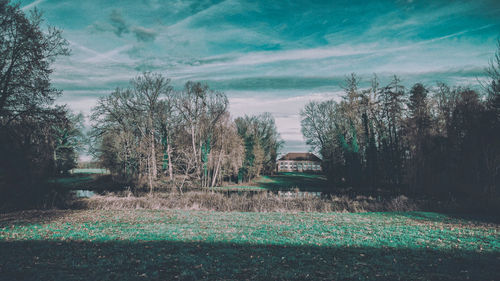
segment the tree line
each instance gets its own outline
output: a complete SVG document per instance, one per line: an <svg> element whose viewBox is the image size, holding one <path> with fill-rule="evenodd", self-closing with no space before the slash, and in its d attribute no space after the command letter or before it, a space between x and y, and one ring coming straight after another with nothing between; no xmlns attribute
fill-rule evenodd
<svg viewBox="0 0 500 281"><path fill-rule="evenodd" d="M236 118L233 122L228 111L228 99L224 93L213 90L201 83L188 81L182 90L175 91L171 85L171 81L160 74L146 73L132 80L127 88L122 89L118 88L108 96L100 98L92 114L93 128L91 134L93 142L93 152L103 165L111 171L115 180L138 186L147 186L151 193L158 184L172 184L181 191L185 185L204 187L213 187L225 181L248 181L263 173L273 173L278 151L281 144L273 118L268 112L258 116L248 116Z"/></svg>
<svg viewBox="0 0 500 281"><path fill-rule="evenodd" d="M58 57L70 55L69 43L62 37L62 31L52 27L44 28L41 14L36 9L27 15L15 4L0 0L0 190L2 200L46 198L49 193L43 188L51 178L66 173L76 165L79 152L89 140L92 153L104 167L110 170L114 180L130 186L147 187L151 192L160 185L171 185L182 191L185 186L214 187L225 181L244 182L263 174L274 173L278 153L282 144L273 118L269 113L232 119L228 111L228 100L226 95L203 84L189 81L179 90L173 89L170 79L156 73L145 73L133 79L126 88L118 88L99 100L91 115L93 124L89 139L83 133L83 115L71 113L67 107L54 105L54 100L63 93L51 85L52 64ZM376 188L407 191L416 194L455 195L498 195L500 171L500 43L487 71L489 79L477 90L466 87L453 87L442 83L432 86L417 83L406 89L396 75L387 85L382 86L375 75L371 81L371 87L361 88L359 77L353 74L346 78L342 99L308 103L302 111L302 131L307 141L323 158L323 169L333 187Z"/></svg>
<svg viewBox="0 0 500 281"><path fill-rule="evenodd" d="M78 151L82 146L82 115L74 114L64 106L54 106L54 100L62 93L51 85L50 76L53 71L51 66L57 57L70 55L68 43L62 36L62 32L52 27L42 28L43 20L40 12L36 10L27 15L20 9L19 4L12 5L3 0L0 4L0 193L3 200L10 202L36 200L46 197L47 191L44 187L49 177L64 173L76 165Z"/></svg>
<svg viewBox="0 0 500 281"><path fill-rule="evenodd" d="M344 92L339 101L333 99L321 102L311 102L305 106L301 112L301 123L303 135L307 141L323 158L323 169L332 185L338 187L367 188L406 191L415 194L422 194L463 196L478 195L486 196L498 194L500 179L500 41L498 49L487 71L489 81L483 84L481 90L475 90L468 87L451 87L443 83L432 86L416 83L409 89L403 86L399 77L395 76L387 85L381 85L376 75L371 80L371 87L360 88L360 79L355 73L345 78Z"/></svg>

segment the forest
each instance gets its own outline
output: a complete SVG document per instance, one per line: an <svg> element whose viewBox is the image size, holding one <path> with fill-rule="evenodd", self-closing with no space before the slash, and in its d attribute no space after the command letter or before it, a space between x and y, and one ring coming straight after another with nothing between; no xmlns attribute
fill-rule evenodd
<svg viewBox="0 0 500 281"><path fill-rule="evenodd" d="M415 84L409 88L405 87L399 77L395 75L387 85L381 85L376 75L370 81L371 87L360 88L361 78L355 74L347 76L343 85L344 93L339 99L333 99L321 102L309 102L301 112L303 134L307 141L322 157L324 170L333 187L346 186L356 189L383 189L402 192L409 194L437 196L442 198L462 197L490 198L499 193L500 176L500 42L495 57L491 60L489 68L485 70L491 80L481 82L481 87L474 89L467 86L452 86L441 83L434 85Z"/></svg>

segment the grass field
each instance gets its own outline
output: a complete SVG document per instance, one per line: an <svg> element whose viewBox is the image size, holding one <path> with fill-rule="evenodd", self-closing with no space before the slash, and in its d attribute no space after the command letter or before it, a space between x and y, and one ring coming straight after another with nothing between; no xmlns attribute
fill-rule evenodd
<svg viewBox="0 0 500 281"><path fill-rule="evenodd" d="M261 190L278 191L289 191L294 190L319 192L328 190L329 186L326 178L324 175L292 172L285 172L270 176L262 176L252 181L252 185L219 187L215 189L226 190L253 190L257 191Z"/></svg>
<svg viewBox="0 0 500 281"><path fill-rule="evenodd" d="M100 176L109 174L109 171L107 169L93 168L84 168L86 169L80 168L76 168L69 171L69 175L54 178L49 180L49 182L59 184L70 189L75 189L86 188L92 185L96 180Z"/></svg>
<svg viewBox="0 0 500 281"><path fill-rule="evenodd" d="M110 173L109 170L101 168L75 168L69 171L72 174L108 174Z"/></svg>
<svg viewBox="0 0 500 281"><path fill-rule="evenodd" d="M57 211L13 213L0 215L0 280L146 280L252 279L267 280L271 279L298 280L316 279L337 280L498 280L500 276L500 226L487 220L454 217L435 213L299 213L294 214L185 211L158 211L127 210L123 211Z"/></svg>
<svg viewBox="0 0 500 281"><path fill-rule="evenodd" d="M74 175L72 176L62 177L51 179L50 182L55 183L61 184L69 189L77 188L83 185L85 185L94 181L96 179L89 175Z"/></svg>

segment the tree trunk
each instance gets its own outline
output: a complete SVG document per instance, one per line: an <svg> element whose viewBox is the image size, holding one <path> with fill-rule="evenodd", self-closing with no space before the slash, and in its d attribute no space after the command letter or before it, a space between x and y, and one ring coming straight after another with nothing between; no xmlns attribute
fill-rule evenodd
<svg viewBox="0 0 500 281"><path fill-rule="evenodd" d="M169 176L170 180L173 180L173 169L171 153L171 149L170 142L168 142L167 145L167 150L168 162Z"/></svg>
<svg viewBox="0 0 500 281"><path fill-rule="evenodd" d="M217 176L220 166L222 155L222 148L221 151L219 154L219 156L215 172L213 176L212 182L211 185L212 189L214 186L217 178ZM213 189L212 190L213 193Z"/></svg>
<svg viewBox="0 0 500 281"><path fill-rule="evenodd" d="M148 185L150 190L150 194L154 193L153 192L153 185L151 169L150 163L151 163L150 159L147 159L150 161L147 161L147 166L150 166L146 168L148 168Z"/></svg>
<svg viewBox="0 0 500 281"><path fill-rule="evenodd" d="M123 167L124 171L124 176L127 176L127 171L128 155L128 148L127 141L125 141L125 150L124 148L125 153L124 157L125 159Z"/></svg>
<svg viewBox="0 0 500 281"><path fill-rule="evenodd" d="M151 144L150 148L151 148L150 152L151 156L151 168L152 176L155 180L157 177L157 165L156 161L155 144L155 140L154 136L155 132L154 128L152 124L152 118L150 115L149 119Z"/></svg>
<svg viewBox="0 0 500 281"><path fill-rule="evenodd" d="M198 163L198 155L196 145L195 134L195 130L194 125L191 125L191 129L192 145L194 161L196 173L199 179L200 179L200 169Z"/></svg>

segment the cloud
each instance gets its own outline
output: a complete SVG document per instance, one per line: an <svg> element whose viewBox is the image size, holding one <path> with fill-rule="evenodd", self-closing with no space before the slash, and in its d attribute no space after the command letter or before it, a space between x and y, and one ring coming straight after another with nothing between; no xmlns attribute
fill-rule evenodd
<svg viewBox="0 0 500 281"><path fill-rule="evenodd" d="M90 25L90 30L93 32L111 32L120 37L131 32L133 33L137 41L142 42L150 42L154 41L158 33L152 29L149 29L141 26L129 24L124 18L120 10L114 9L109 16L107 22L97 21Z"/></svg>
<svg viewBox="0 0 500 281"><path fill-rule="evenodd" d="M344 81L344 76L328 77L314 77L292 76L281 76L272 77L249 77L213 80L202 80L212 87L221 90L258 90L281 89L305 89L309 90L321 87L335 87Z"/></svg>
<svg viewBox="0 0 500 281"><path fill-rule="evenodd" d="M305 152L310 151L311 148L302 140L285 140L285 143L283 147L280 152L280 155L285 154L289 152Z"/></svg>
<svg viewBox="0 0 500 281"><path fill-rule="evenodd" d="M157 34L154 30L136 26L137 27L133 27L132 31L136 37L137 40L139 41L146 42L150 42L154 41L157 35Z"/></svg>
<svg viewBox="0 0 500 281"><path fill-rule="evenodd" d="M354 49L349 46L339 46L332 48L321 48L303 49L280 51L269 51L246 54L238 58L233 64L240 65L250 65L276 62L280 61L301 60L310 60L323 59L333 57L349 56L372 53L374 51L367 48Z"/></svg>
<svg viewBox="0 0 500 281"><path fill-rule="evenodd" d="M459 20L466 13L474 10L478 5L472 2L464 2L432 1L428 3L417 3L401 6L379 15L370 23L370 27L364 32L364 36L369 36L371 37L384 35L390 32L404 38L414 36L420 34L429 36L426 33L433 33L430 27L436 27L448 21L454 21Z"/></svg>
<svg viewBox="0 0 500 281"><path fill-rule="evenodd" d="M492 56L500 22L498 1L490 0L472 2L422 1L380 1L357 4L346 1L301 3L294 1L275 3L262 1L214 0L195 1L174 0L167 3L158 0L126 1L117 6L103 1L91 1L81 5L39 0L22 0L31 7L42 3L47 10L47 22L64 29L74 51L73 56L57 60L53 77L54 85L64 90L64 100L70 103L75 99L81 109L101 94L108 93L116 87L126 85L130 79L144 71L156 71L170 77L175 88L181 88L186 80L203 81L215 89L224 91L230 99L230 109L233 115L256 114L267 111L272 113L288 146L299 148L304 144L300 131L300 110L310 100L321 100L335 97L346 74L354 72L362 77L362 87L369 83L372 73L377 73L383 86L393 74L400 75L407 87L418 81L432 87L437 80L452 84L477 84L477 79L483 79L482 69ZM68 22L69 14L82 16Z"/></svg>
<svg viewBox="0 0 500 281"><path fill-rule="evenodd" d="M90 27L90 30L94 32L110 32L114 33L117 37L122 37L122 35L130 32L129 26L124 19L122 15L121 11L114 9L111 13L108 18L106 22L98 21L94 22Z"/></svg>
<svg viewBox="0 0 500 281"><path fill-rule="evenodd" d="M229 110L234 117L259 114L265 112L269 112L274 116L278 131L283 139L293 141L304 142L301 131L300 118L299 112L309 101L324 101L338 96L339 92L329 92L313 93L306 91L300 95L292 97L277 93L274 96L258 94L258 92L248 92L246 97L235 97L229 96L230 105Z"/></svg>
<svg viewBox="0 0 500 281"><path fill-rule="evenodd" d="M128 33L129 29L128 25L123 18L122 13L118 10L113 10L110 15L109 21L111 22L111 26L115 29L113 31L117 36L121 37L123 33Z"/></svg>
<svg viewBox="0 0 500 281"><path fill-rule="evenodd" d="M95 53L95 56L89 57L82 62L86 63L99 63L111 61L112 62L118 63L122 60L115 58L118 54L119 54L128 50L133 47L130 45L125 45L103 53Z"/></svg>
<svg viewBox="0 0 500 281"><path fill-rule="evenodd" d="M21 9L22 11L26 11L32 8L33 8L44 1L45 0L37 0L27 5L22 7Z"/></svg>
<svg viewBox="0 0 500 281"><path fill-rule="evenodd" d="M234 67L237 66L252 66L268 64L274 64L297 61L314 61L337 57L353 57L361 55L367 55L379 52L386 52L391 50L378 49L373 45L359 45L357 46L343 45L326 48L317 48L299 49L272 51L267 51L249 52L241 54L229 54L225 56L217 56L200 60L199 69L208 68ZM244 31L240 31L245 35Z"/></svg>
<svg viewBox="0 0 500 281"><path fill-rule="evenodd" d="M229 12L241 11L242 7L241 4L236 1L230 0L225 0L218 3L212 4L205 8L195 12L178 22L172 27L177 27L182 26L184 27L189 26L193 26L199 25L200 22L204 22L213 20L214 16L225 14Z"/></svg>

